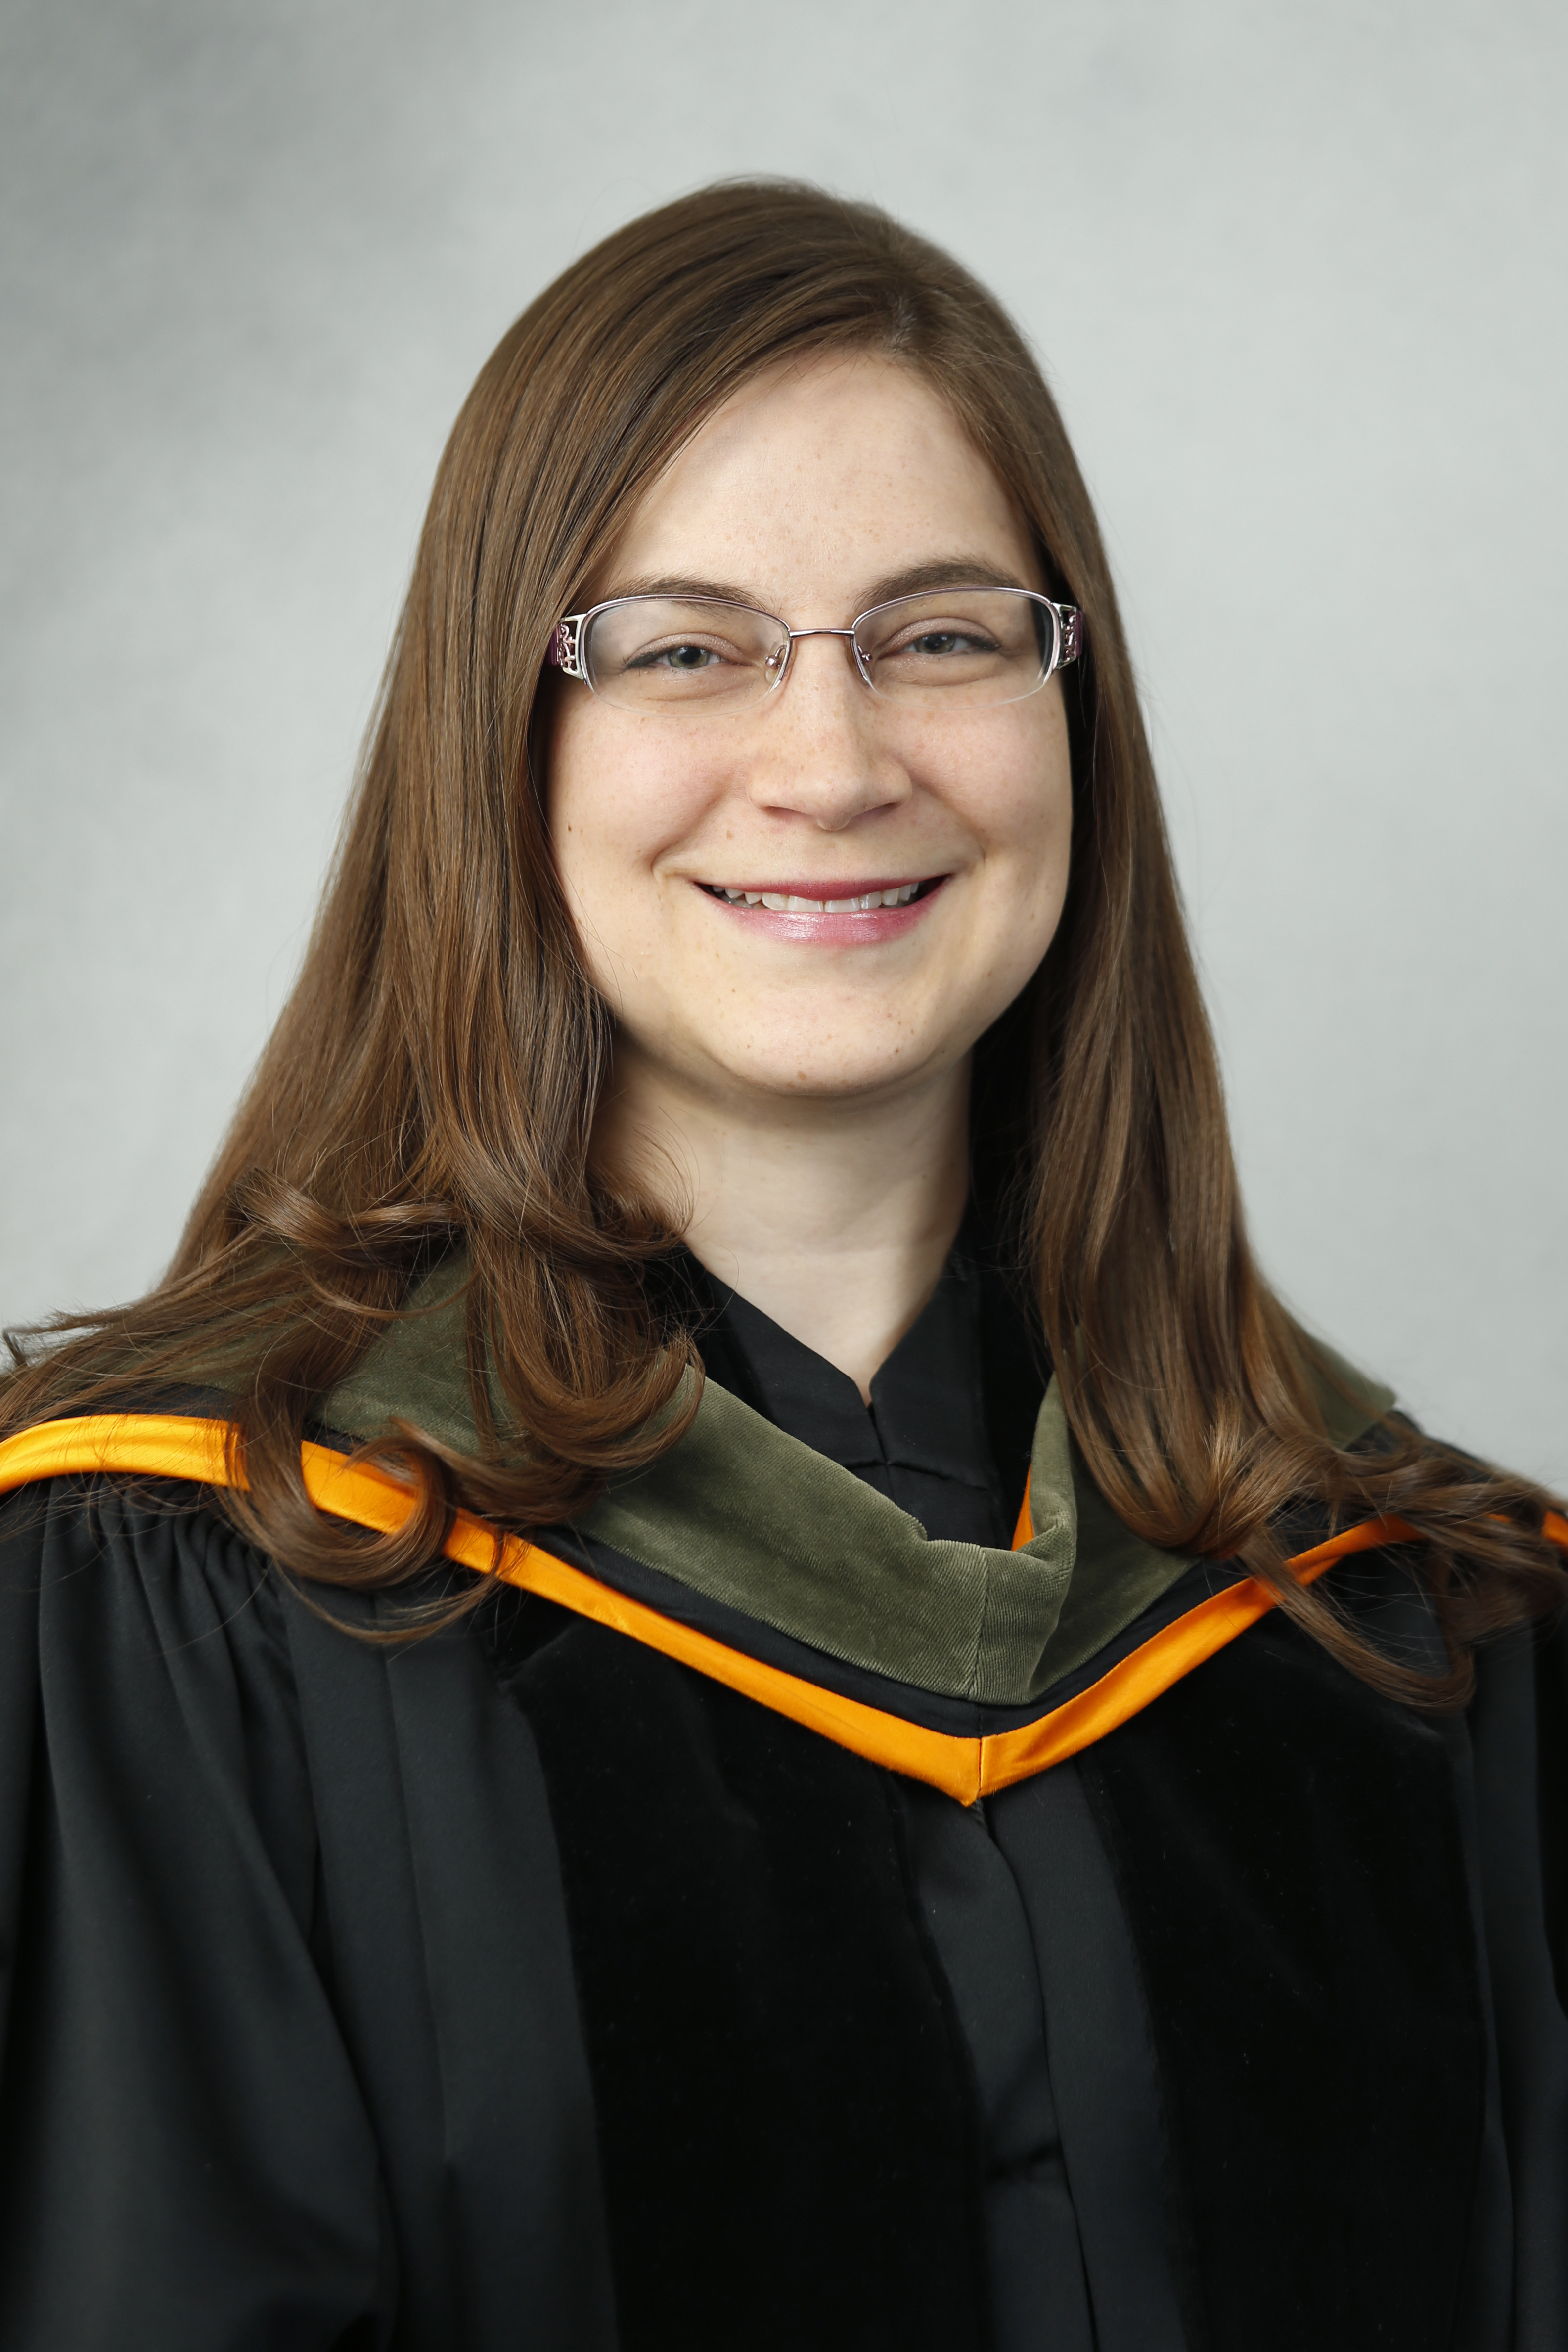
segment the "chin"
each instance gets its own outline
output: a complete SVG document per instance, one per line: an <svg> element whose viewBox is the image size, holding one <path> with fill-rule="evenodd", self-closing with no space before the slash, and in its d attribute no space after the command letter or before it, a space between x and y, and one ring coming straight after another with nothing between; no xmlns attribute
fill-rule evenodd
<svg viewBox="0 0 1568 2352"><path fill-rule="evenodd" d="M785 1046L770 1052L725 1055L721 1058L736 1081L749 1090L778 1096L823 1100L873 1096L914 1078L927 1079L951 1058L928 1048L923 1052L905 1038L899 1051L824 1053L819 1042L803 1041L798 1050Z"/></svg>

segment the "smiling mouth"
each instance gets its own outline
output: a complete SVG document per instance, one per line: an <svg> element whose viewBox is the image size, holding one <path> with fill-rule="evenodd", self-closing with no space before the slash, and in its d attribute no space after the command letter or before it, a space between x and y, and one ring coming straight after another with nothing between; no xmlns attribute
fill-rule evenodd
<svg viewBox="0 0 1568 2352"><path fill-rule="evenodd" d="M908 906L931 894L948 877L940 875L913 881L836 885L834 897L808 895L812 885L786 885L775 887L700 884L706 894L730 905L763 908L771 911L795 914L855 914Z"/></svg>

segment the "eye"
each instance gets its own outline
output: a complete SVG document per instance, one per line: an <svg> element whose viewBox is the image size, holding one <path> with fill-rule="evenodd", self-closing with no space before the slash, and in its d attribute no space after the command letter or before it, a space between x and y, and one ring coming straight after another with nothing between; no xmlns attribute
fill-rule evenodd
<svg viewBox="0 0 1568 2352"><path fill-rule="evenodd" d="M678 675L695 675L724 664L744 658L735 648L688 640L671 644L653 645L640 649L626 659L624 666L627 670L647 672L660 669Z"/></svg>
<svg viewBox="0 0 1568 2352"><path fill-rule="evenodd" d="M994 640L988 634L972 627L962 630L955 628L926 629L899 644L895 643L889 650L892 655L910 654L923 657L938 657L968 652L994 650Z"/></svg>
<svg viewBox="0 0 1568 2352"><path fill-rule="evenodd" d="M927 666L994 655L999 650L996 635L976 621L956 619L914 624L877 650L876 658L884 663Z"/></svg>

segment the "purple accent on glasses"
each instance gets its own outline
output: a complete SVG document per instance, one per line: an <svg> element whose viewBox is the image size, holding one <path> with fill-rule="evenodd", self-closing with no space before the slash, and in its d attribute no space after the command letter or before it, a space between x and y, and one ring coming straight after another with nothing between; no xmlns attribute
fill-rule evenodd
<svg viewBox="0 0 1568 2352"><path fill-rule="evenodd" d="M1058 606L1061 627L1061 647L1058 665L1064 667L1077 659L1082 652L1084 633L1082 614L1077 608Z"/></svg>
<svg viewBox="0 0 1568 2352"><path fill-rule="evenodd" d="M546 656L546 665L558 667L567 676L581 678L585 676L581 656L583 633L588 614L574 614L563 618L552 631Z"/></svg>

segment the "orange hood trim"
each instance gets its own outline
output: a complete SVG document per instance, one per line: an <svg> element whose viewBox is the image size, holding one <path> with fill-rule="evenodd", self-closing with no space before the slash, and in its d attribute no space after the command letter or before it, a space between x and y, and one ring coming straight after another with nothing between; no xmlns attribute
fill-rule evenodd
<svg viewBox="0 0 1568 2352"><path fill-rule="evenodd" d="M931 1730L759 1661L628 1597L522 1538L499 1534L467 1513L458 1512L443 1548L447 1556L473 1571L490 1574L663 1654L873 1762L928 1782L965 1804L1034 1775L1083 1750L1127 1721L1277 1606L1275 1595L1257 1579L1245 1578L1192 1609L1112 1666L1096 1683L1023 1727L971 1738ZM166 1415L105 1414L48 1422L0 1443L0 1493L56 1476L115 1473L177 1479L222 1487L237 1485L237 1431L227 1422ZM305 1486L318 1508L379 1533L397 1529L412 1508L407 1490L386 1473L307 1440L300 1449ZM1300 1581L1310 1582L1338 1560L1366 1549L1419 1538L1407 1522L1386 1517L1352 1527L1287 1563ZM1568 1549L1568 1522L1552 1513L1545 1528L1552 1540ZM1028 1539L1027 1496L1016 1542Z"/></svg>

